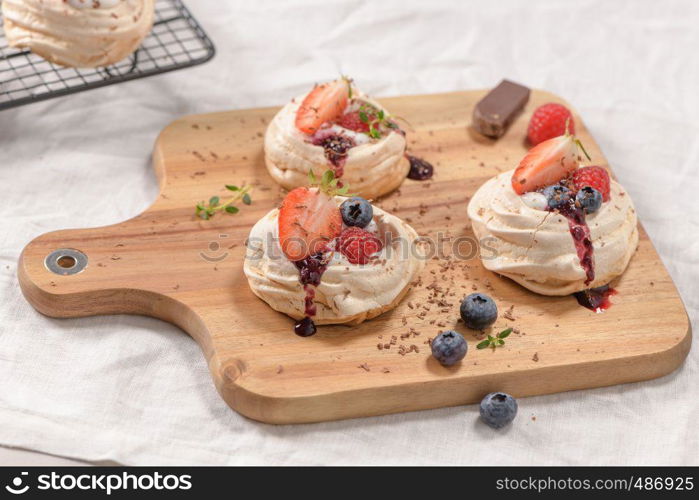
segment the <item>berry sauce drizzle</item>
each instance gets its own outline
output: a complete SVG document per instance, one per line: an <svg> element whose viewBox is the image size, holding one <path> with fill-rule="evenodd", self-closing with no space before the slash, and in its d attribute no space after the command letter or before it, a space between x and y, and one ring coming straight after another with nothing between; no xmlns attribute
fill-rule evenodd
<svg viewBox="0 0 699 500"><path fill-rule="evenodd" d="M595 277L593 254L593 246L591 240L590 231L585 219L585 212L572 201L555 210L568 219L570 233L573 239L580 263L586 274L585 284L591 283ZM608 309L612 304L610 297L618 292L607 285L599 287L581 291L573 294L580 305L599 313Z"/></svg>
<svg viewBox="0 0 699 500"><path fill-rule="evenodd" d="M593 281L595 276L593 256L593 246L591 241L590 232L585 220L585 214L582 209L575 206L574 201L555 210L568 219L569 229L572 236L580 263L586 274L585 284L589 284Z"/></svg>
<svg viewBox="0 0 699 500"><path fill-rule="evenodd" d="M295 262L294 263L299 271L299 279L304 288L305 293L304 306L304 318L295 323L294 330L297 335L304 337L310 336L316 333L316 327L312 319L315 315L317 311L314 301L315 293L315 287L320 284L320 280L327 267L326 255L321 252Z"/></svg>
<svg viewBox="0 0 699 500"><path fill-rule="evenodd" d="M406 157L409 161L410 165L410 169L407 177L414 180L425 180L430 179L433 175L434 171L434 167L430 163L423 159L410 155L406 154Z"/></svg>
<svg viewBox="0 0 699 500"><path fill-rule="evenodd" d="M314 136L312 144L323 147L326 158L332 166L336 179L342 177L344 170L344 166L350 149L356 146L356 142L351 138L337 133L320 131Z"/></svg>
<svg viewBox="0 0 699 500"><path fill-rule="evenodd" d="M612 304L610 296L617 294L617 291L605 284L604 286L577 292L574 295L580 305L599 313L608 309Z"/></svg>

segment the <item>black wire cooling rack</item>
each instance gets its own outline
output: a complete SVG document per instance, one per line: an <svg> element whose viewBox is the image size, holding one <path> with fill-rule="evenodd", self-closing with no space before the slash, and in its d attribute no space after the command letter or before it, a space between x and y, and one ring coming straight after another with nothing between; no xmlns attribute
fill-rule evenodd
<svg viewBox="0 0 699 500"><path fill-rule="evenodd" d="M68 68L55 65L28 51L15 49L8 46L0 16L0 110L122 82L201 64L211 59L215 53L214 45L180 0L157 0L154 24L152 31L139 48L132 56L111 66L93 69L82 69Z"/></svg>

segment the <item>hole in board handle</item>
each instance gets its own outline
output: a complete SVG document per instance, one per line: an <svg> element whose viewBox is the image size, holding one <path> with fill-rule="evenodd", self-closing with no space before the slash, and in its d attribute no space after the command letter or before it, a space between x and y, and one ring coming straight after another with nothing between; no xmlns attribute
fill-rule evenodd
<svg viewBox="0 0 699 500"><path fill-rule="evenodd" d="M76 249L59 249L50 253L45 260L45 267L54 274L63 275L72 275L80 273L87 267L88 260L87 255Z"/></svg>

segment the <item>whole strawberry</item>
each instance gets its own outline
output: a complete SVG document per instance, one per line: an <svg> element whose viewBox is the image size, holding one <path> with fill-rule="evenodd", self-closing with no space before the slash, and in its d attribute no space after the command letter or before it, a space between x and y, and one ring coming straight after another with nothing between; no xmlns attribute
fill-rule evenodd
<svg viewBox="0 0 699 500"><path fill-rule="evenodd" d="M606 169L600 166L586 166L578 169L573 172L572 177L573 183L576 189L579 190L586 186L596 189L602 196L603 201L606 202L610 200L610 178Z"/></svg>
<svg viewBox="0 0 699 500"><path fill-rule="evenodd" d="M555 103L548 103L537 108L534 112L530 120L527 133L527 138L531 145L535 146L542 142L552 138L566 134L566 123L568 128L567 132L574 136L575 132L575 126L572 114L565 106Z"/></svg>
<svg viewBox="0 0 699 500"><path fill-rule="evenodd" d="M349 227L340 234L337 248L348 260L351 264L366 264L370 261L370 257L382 249L382 242L372 233L357 227Z"/></svg>

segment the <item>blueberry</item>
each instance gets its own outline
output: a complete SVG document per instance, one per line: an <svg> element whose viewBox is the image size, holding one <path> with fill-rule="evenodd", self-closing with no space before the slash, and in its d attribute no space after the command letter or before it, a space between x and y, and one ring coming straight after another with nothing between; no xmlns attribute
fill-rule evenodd
<svg viewBox="0 0 699 500"><path fill-rule="evenodd" d="M570 202L572 197L572 193L570 189L561 185L554 185L546 187L543 191L543 195L547 198L549 208L553 209L561 207Z"/></svg>
<svg viewBox="0 0 699 500"><path fill-rule="evenodd" d="M601 193L597 190L589 186L585 186L577 192L575 200L577 205L585 211L585 213L594 213L601 207L603 199Z"/></svg>
<svg viewBox="0 0 699 500"><path fill-rule="evenodd" d="M484 397L480 404L480 413L481 417L486 424L495 429L500 429L513 421L516 415L518 407L516 400L511 396L507 394L499 392L493 392Z"/></svg>
<svg viewBox="0 0 699 500"><path fill-rule="evenodd" d="M343 222L348 226L354 226L362 228L367 226L371 221L373 217L373 209L371 204L366 199L359 197L353 197L344 201L340 206Z"/></svg>
<svg viewBox="0 0 699 500"><path fill-rule="evenodd" d="M441 333L432 341L431 346L432 354L443 366L450 366L455 364L465 357L468 349L467 343L463 336L456 331L448 330Z"/></svg>
<svg viewBox="0 0 699 500"><path fill-rule="evenodd" d="M461 317L468 328L482 330L493 324L496 320L498 315L496 303L489 296L479 293L473 293L464 298L461 303L460 310Z"/></svg>

